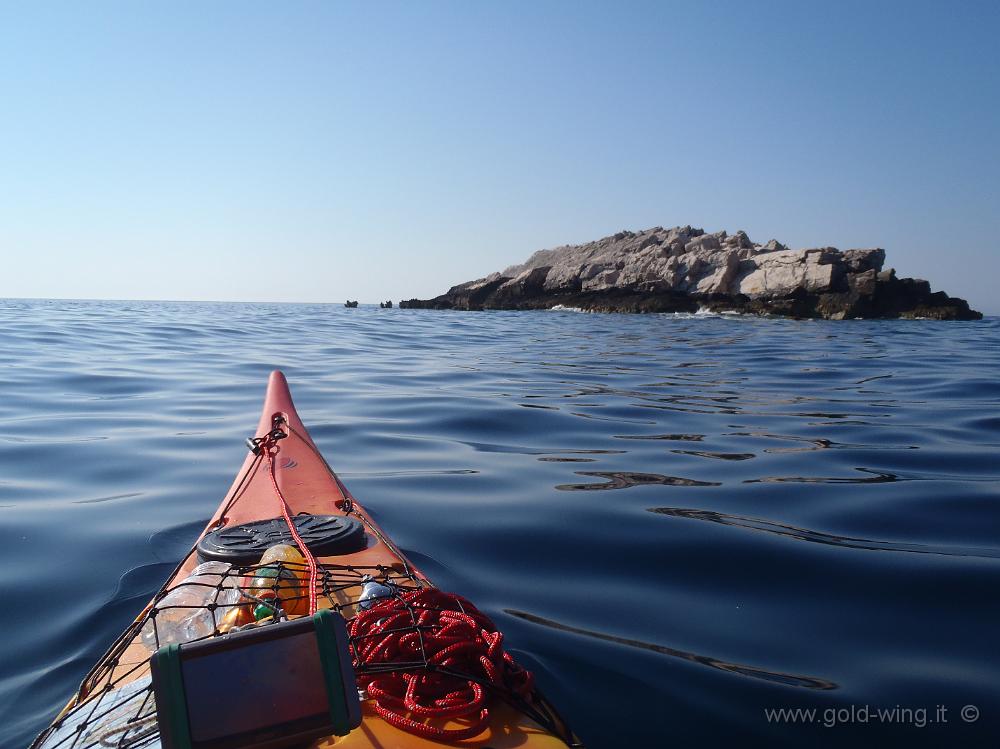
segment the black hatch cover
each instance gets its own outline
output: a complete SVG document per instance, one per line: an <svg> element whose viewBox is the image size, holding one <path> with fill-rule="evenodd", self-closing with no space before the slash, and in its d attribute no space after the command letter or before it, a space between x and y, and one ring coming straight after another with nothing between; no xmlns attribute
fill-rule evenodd
<svg viewBox="0 0 1000 749"><path fill-rule="evenodd" d="M207 534L197 544L198 558L203 561L214 560L228 562L238 567L256 564L268 547L278 544L288 544L295 545L285 519L279 518L252 522L237 526L225 527ZM363 524L357 519L345 516L315 515L301 514L293 518L297 531L314 556L325 556L351 553L363 549L366 543Z"/></svg>

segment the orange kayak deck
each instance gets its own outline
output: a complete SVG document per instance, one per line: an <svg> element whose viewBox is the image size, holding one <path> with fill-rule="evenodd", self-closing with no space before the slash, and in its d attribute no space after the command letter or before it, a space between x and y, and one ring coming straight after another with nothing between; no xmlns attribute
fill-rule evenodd
<svg viewBox="0 0 1000 749"><path fill-rule="evenodd" d="M347 618L358 612L354 605L369 574L407 589L432 588L430 581L411 564L350 493L323 458L297 414L284 374L275 370L270 377L257 434L266 435L278 422L287 436L276 443L273 453L274 478L292 514L343 515L358 519L365 529L363 547L350 553L316 557L321 569L319 608L336 607ZM149 659L155 646L141 636L157 612L157 603L187 578L199 561L194 547L161 590L85 678L78 692L49 728L34 741L32 749L101 746L101 731L91 729L89 723L110 723L119 718L116 746L159 747L155 731L155 708L148 696ZM491 701L489 728L476 737L449 745L501 749L506 747L551 748L581 745L538 693L533 700L566 741L498 698ZM269 467L260 455L250 452L225 498L199 538L219 529L281 517L281 505L272 485ZM370 700L362 700L362 725L344 737L331 736L314 743L314 747L360 748L364 747L397 748L442 746L442 742L420 737L395 727L376 715ZM433 725L448 729L464 727L462 721L440 720ZM130 707L107 702L115 695L129 694ZM145 729L127 727L120 716L126 714L138 726L145 722Z"/></svg>

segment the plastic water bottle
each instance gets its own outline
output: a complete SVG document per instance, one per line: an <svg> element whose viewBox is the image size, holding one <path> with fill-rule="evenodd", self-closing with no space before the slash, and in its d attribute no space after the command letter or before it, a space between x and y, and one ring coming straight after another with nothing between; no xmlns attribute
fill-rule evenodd
<svg viewBox="0 0 1000 749"><path fill-rule="evenodd" d="M390 584L386 584L380 583L374 580L368 580L363 586L358 605L362 610L366 610L386 599L393 598L397 593L396 587Z"/></svg>
<svg viewBox="0 0 1000 749"><path fill-rule="evenodd" d="M155 614L145 623L141 635L144 643L151 649L168 644L186 642L212 635L216 629L216 623L221 621L226 612L226 607L231 607L240 600L235 578L230 575L231 565L224 562L210 561L198 565L185 580L178 584L163 598L155 604ZM205 607L213 603L217 606L214 612Z"/></svg>

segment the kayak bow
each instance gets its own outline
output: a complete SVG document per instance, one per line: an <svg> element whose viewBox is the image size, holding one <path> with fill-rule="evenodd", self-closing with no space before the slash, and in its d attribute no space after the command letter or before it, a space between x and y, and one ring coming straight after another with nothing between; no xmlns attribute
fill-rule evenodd
<svg viewBox="0 0 1000 749"><path fill-rule="evenodd" d="M272 372L256 436L247 441L251 450L233 484L196 543L159 592L85 677L76 695L32 745L32 749L64 747L160 747L150 675L150 656L165 643L219 637L237 621L270 620L309 614L309 605L341 612L352 635L351 652L362 689L362 725L345 736L331 736L315 741L312 747L429 747L461 740L463 746L487 748L522 747L529 749L582 746L521 668L501 650L502 637L489 619L464 599L440 592L401 552L345 487L323 458L297 414L283 373ZM415 683L435 686L450 678L448 665L457 660L436 658L420 633L433 635L434 627L447 627L453 642L465 626L488 653L485 675L467 680L476 715L474 721L454 706L463 698L455 690L434 702L435 708L379 695L398 683L402 690ZM382 627L394 617L412 618L415 611L437 623L414 628L423 662L395 668L359 634L364 627ZM273 592L257 586L271 558L261 559L261 550L278 543L295 544L295 536L308 546L306 560L316 557L314 574L292 562L278 565ZM196 591L207 600L194 608L184 597Z"/></svg>

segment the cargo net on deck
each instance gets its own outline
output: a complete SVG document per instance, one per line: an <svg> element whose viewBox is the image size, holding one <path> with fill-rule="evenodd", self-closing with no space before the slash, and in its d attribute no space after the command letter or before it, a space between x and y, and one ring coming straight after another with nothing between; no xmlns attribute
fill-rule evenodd
<svg viewBox="0 0 1000 749"><path fill-rule="evenodd" d="M328 564L319 566L319 605L339 611L346 618L360 698L383 720L407 732L438 741L456 741L477 736L488 728L490 705L502 700L572 746L579 745L552 706L534 691L532 674L519 666L502 648L503 637L491 620L466 599L431 588L403 565L357 566ZM305 564L285 562L238 567L222 562L205 562L180 583L160 591L147 611L121 635L83 682L74 702L31 744L31 749L82 749L92 747L151 748L160 746L149 664L150 655L162 645L206 639L240 629L309 613Z"/></svg>

